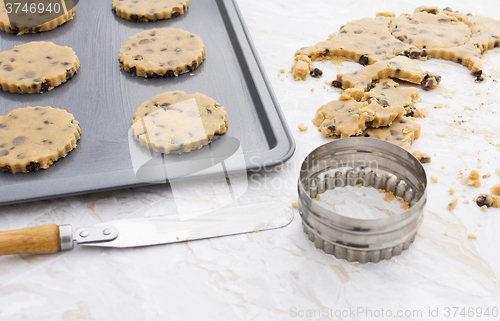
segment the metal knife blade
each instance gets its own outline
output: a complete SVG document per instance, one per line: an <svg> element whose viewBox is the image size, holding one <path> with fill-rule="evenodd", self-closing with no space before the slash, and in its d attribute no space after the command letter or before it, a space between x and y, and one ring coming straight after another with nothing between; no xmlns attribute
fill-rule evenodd
<svg viewBox="0 0 500 321"><path fill-rule="evenodd" d="M245 233L265 230L283 227L289 224L293 219L293 212L288 204L280 202L268 202L264 203L218 209L216 211L198 216L192 214L192 219L182 221L172 216L148 218L124 219L99 224L89 228L81 228L75 231L73 238L78 244L88 246L113 247L135 247L171 243Z"/></svg>

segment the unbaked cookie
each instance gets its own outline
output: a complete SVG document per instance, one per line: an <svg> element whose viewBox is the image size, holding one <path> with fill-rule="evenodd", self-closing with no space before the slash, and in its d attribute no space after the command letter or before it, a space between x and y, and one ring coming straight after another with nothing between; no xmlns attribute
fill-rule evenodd
<svg viewBox="0 0 500 321"><path fill-rule="evenodd" d="M227 115L224 107L220 105L214 100L200 93L190 94L181 91L165 92L152 98L140 106L133 115L132 130L134 137L142 145L157 152L168 154L173 153L177 154L189 152L198 149L210 143L214 135L223 135L227 129Z"/></svg>
<svg viewBox="0 0 500 321"><path fill-rule="evenodd" d="M54 162L58 159L66 156L69 151L73 150L76 146L81 133L79 123L74 119L73 115L64 110L48 107L26 107L13 110L4 116L0 116L0 170L3 172L9 172L14 173L21 172L25 173L31 171L48 168Z"/></svg>
<svg viewBox="0 0 500 321"><path fill-rule="evenodd" d="M311 121L325 137L343 138L353 136L358 136L362 134L368 126L370 126L374 118L376 106L375 101L370 104L366 102L361 102L351 99L349 100L340 100L332 101L327 104L322 106L316 113L316 117Z"/></svg>
<svg viewBox="0 0 500 321"><path fill-rule="evenodd" d="M112 10L118 16L131 21L146 21L175 18L185 13L188 9L189 5L189 0L111 0Z"/></svg>
<svg viewBox="0 0 500 321"><path fill-rule="evenodd" d="M203 61L205 57L205 48L203 42L200 37L181 29L163 28L143 31L133 36L120 48L118 58L122 69L140 77L175 76L192 71L198 67Z"/></svg>
<svg viewBox="0 0 500 321"><path fill-rule="evenodd" d="M71 48L56 45L50 42L32 42L20 45L8 50L0 52L0 85L3 90L15 93L39 93L52 90L74 76L80 67L80 63L75 53Z"/></svg>
<svg viewBox="0 0 500 321"><path fill-rule="evenodd" d="M12 33L18 35L28 34L35 33L52 30L61 25L73 19L75 12L75 7L63 14L58 16L58 14L53 13L54 19L47 22L47 14L39 15L32 15L32 16L29 22L31 26L27 27L10 22L9 16L4 5L4 1L0 0L0 30L8 33ZM19 14L20 19L22 19L23 12L21 11ZM39 20L39 23L33 20L31 19Z"/></svg>

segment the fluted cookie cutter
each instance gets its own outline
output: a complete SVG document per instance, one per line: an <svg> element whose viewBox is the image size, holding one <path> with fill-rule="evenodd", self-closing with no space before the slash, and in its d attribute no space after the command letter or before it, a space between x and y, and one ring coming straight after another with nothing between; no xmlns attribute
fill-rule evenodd
<svg viewBox="0 0 500 321"><path fill-rule="evenodd" d="M333 141L316 149L308 155L302 163L298 186L299 197L298 208L302 219L304 231L317 248L340 259L344 259L350 262L373 263L399 255L414 241L417 231L423 220L424 207L427 199L426 195L427 181L425 170L422 165L411 153L394 144L374 138L362 137L352 137ZM384 190L401 198L411 206L402 213L378 219L361 219L349 217L339 214L315 201L317 195L336 188L354 186L360 184Z"/></svg>

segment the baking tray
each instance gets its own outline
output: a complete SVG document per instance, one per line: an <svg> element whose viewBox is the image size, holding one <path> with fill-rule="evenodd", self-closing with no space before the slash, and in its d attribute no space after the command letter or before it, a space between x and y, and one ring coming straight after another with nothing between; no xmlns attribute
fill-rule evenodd
<svg viewBox="0 0 500 321"><path fill-rule="evenodd" d="M76 15L73 20L51 31L32 35L17 36L0 33L0 50L6 50L29 41L48 41L73 48L81 63L81 69L71 80L50 92L28 95L0 92L0 114L4 114L16 108L28 106L49 106L66 109L81 123L82 135L77 148L45 170L23 174L0 173L0 205L114 189L139 186L151 183L163 183L188 176L210 175L210 164L216 164L229 157L227 149L217 156L215 150L225 145L223 140L237 143L236 149L241 159L224 167L229 171L240 171L272 166L288 160L295 150L295 145L236 4L233 0L191 0L187 13L171 20L139 23L126 21L112 13L110 1L80 1L76 8ZM157 94L178 89L190 93L199 92L213 98L226 108L229 125L227 133L209 146L177 158L173 155L155 155L138 145L131 137L129 131L133 114L139 105ZM132 35L152 28L180 28L199 35L204 42L206 50L206 59L194 72L177 77L139 78L119 69L118 50ZM193 161L204 160L198 169L193 170Z"/></svg>

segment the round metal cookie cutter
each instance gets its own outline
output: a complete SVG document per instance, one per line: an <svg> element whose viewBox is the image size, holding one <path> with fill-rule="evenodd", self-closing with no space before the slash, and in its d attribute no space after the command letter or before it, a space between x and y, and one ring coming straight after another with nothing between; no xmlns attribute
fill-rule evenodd
<svg viewBox="0 0 500 321"><path fill-rule="evenodd" d="M333 141L316 149L308 155L302 164L298 185L299 199L298 208L302 219L304 231L317 248L340 259L344 259L350 262L373 263L399 255L402 251L407 249L414 240L418 228L422 222L426 196L427 180L425 171L422 165L411 153L394 144L374 138L362 137L352 137ZM358 219L341 215L315 202L316 196L326 191L340 187L359 185L385 190L401 198L411 206L402 213L379 219Z"/></svg>

